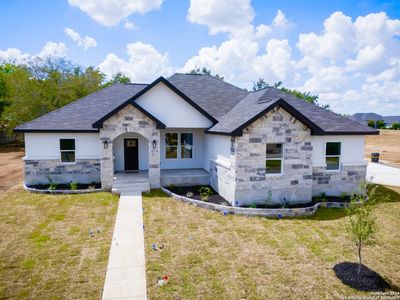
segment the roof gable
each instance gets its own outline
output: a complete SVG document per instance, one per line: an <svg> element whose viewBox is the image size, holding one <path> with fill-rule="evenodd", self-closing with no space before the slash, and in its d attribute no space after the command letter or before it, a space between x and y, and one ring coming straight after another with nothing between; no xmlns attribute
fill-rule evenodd
<svg viewBox="0 0 400 300"><path fill-rule="evenodd" d="M103 116L95 122L93 123L93 127L97 128L101 128L104 121L117 112L126 106L126 105L131 104L138 108L140 106L134 101L143 95L157 85L157 84L162 83L166 85L170 89L191 105L212 122L215 123L218 121L215 119L205 111L179 90L175 86L169 82L163 77L161 76L143 89L139 92L114 109ZM141 108L146 114L158 123L163 123L157 119L143 108Z"/></svg>
<svg viewBox="0 0 400 300"><path fill-rule="evenodd" d="M241 101L225 115L220 120L220 122L208 130L209 133L215 133L233 135L241 135L244 128L275 107L280 106L311 129L311 135L334 135L363 134L379 134L379 132L366 126L334 113L318 106L297 98L291 95L274 88L268 88L251 93Z"/></svg>

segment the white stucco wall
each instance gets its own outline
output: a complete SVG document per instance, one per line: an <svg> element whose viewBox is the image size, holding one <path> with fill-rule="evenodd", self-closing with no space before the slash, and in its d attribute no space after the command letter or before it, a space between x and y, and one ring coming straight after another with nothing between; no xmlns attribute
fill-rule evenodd
<svg viewBox="0 0 400 300"><path fill-rule="evenodd" d="M138 104L170 128L209 128L213 123L191 105L162 83L160 83L135 100Z"/></svg>
<svg viewBox="0 0 400 300"><path fill-rule="evenodd" d="M147 139L142 136L138 134L132 133L126 133L121 135L114 139L113 144L114 166L114 171L124 171L125 167L124 162L124 138L138 138L139 144L139 170L148 170L148 161L149 147Z"/></svg>
<svg viewBox="0 0 400 300"><path fill-rule="evenodd" d="M100 158L100 148L99 133L25 133L25 150L26 154L25 159L60 159L60 139L75 139L76 159L96 159Z"/></svg>
<svg viewBox="0 0 400 300"><path fill-rule="evenodd" d="M186 128L188 129L177 128L175 129L172 128L164 130L160 130L161 134L160 148L160 153L161 169L174 169L197 168L203 168L205 145L204 141L205 137L204 129L200 129ZM169 132L184 133L193 133L193 146L192 159L184 159L180 158L178 152L178 159L166 159L165 150L165 134Z"/></svg>
<svg viewBox="0 0 400 300"><path fill-rule="evenodd" d="M230 166L231 137L230 136L210 134L206 134L204 140L205 144L205 148L203 166L205 170L209 171L210 165L210 160L213 160L222 165L229 168Z"/></svg>
<svg viewBox="0 0 400 300"><path fill-rule="evenodd" d="M326 167L325 156L326 142L341 142L341 152L340 163L344 166L352 166L361 165L365 164L364 158L365 136L352 135L354 136L312 136L312 147L313 145L312 159L313 167Z"/></svg>

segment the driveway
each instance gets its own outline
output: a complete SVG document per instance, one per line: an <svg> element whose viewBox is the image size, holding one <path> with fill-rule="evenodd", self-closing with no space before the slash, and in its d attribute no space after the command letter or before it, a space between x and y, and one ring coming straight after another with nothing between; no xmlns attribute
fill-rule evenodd
<svg viewBox="0 0 400 300"><path fill-rule="evenodd" d="M389 166L379 163L368 163L367 172L367 180L372 182L374 183L387 185L394 186L400 186L400 168Z"/></svg>

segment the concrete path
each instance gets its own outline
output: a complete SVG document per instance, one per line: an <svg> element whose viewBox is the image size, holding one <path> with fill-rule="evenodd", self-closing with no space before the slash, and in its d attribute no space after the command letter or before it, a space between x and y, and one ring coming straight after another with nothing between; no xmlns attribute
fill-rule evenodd
<svg viewBox="0 0 400 300"><path fill-rule="evenodd" d="M147 299L146 286L145 262L142 201L141 192L125 192L121 193L110 253L103 293L102 299Z"/></svg>
<svg viewBox="0 0 400 300"><path fill-rule="evenodd" d="M389 185L394 186L400 186L400 168L393 167L381 164L382 163L368 163L367 172L367 179L368 181L372 181L373 183Z"/></svg>

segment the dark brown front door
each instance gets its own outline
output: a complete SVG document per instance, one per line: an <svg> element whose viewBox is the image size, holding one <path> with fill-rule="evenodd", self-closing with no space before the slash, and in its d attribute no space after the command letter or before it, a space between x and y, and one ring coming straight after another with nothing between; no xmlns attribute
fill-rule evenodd
<svg viewBox="0 0 400 300"><path fill-rule="evenodd" d="M138 156L139 152L138 147L138 139L134 138L129 138L131 139L124 139L124 159L125 171L129 172L130 171L138 171L138 166L139 160Z"/></svg>

